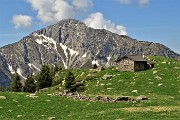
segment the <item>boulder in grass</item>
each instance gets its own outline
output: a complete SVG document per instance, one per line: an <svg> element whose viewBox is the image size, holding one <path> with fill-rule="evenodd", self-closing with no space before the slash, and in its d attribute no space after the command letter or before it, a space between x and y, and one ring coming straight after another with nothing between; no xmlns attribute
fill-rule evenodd
<svg viewBox="0 0 180 120"><path fill-rule="evenodd" d="M48 120L55 120L57 118L55 117L48 117Z"/></svg>
<svg viewBox="0 0 180 120"><path fill-rule="evenodd" d="M4 96L0 96L0 99L8 99Z"/></svg>
<svg viewBox="0 0 180 120"><path fill-rule="evenodd" d="M145 95L141 95L136 98L139 100L147 100L148 99Z"/></svg>
<svg viewBox="0 0 180 120"><path fill-rule="evenodd" d="M102 79L107 80L112 78L112 75L107 75L105 74L102 78Z"/></svg>

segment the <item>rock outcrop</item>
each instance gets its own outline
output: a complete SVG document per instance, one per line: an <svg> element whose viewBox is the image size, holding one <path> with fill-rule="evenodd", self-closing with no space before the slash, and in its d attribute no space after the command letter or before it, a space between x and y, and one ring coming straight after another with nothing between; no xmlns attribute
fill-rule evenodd
<svg viewBox="0 0 180 120"><path fill-rule="evenodd" d="M9 83L13 74L16 72L23 78L25 79L29 72L35 73L40 70L42 65L45 64L53 65L57 64L63 68L87 68L92 67L92 64L95 64L105 66L109 66L114 65L114 61L119 57L121 57L127 54L138 54L153 55L164 56L172 58L176 58L180 56L180 55L172 51L167 47L158 43L149 42L143 41L138 41L134 39L127 36L115 34L108 31L104 29L94 29L87 26L87 25L80 21L72 19L67 19L61 21L56 24L47 27L37 31L33 32L29 35L23 38L18 42L0 48L0 82L3 86L7 86Z"/></svg>

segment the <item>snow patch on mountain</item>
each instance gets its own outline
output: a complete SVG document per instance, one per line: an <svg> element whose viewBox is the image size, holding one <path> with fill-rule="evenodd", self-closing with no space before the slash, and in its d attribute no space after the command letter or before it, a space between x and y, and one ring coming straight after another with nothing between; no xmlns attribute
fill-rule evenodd
<svg viewBox="0 0 180 120"><path fill-rule="evenodd" d="M87 57L87 53L86 53L81 57L86 58Z"/></svg>
<svg viewBox="0 0 180 120"><path fill-rule="evenodd" d="M35 41L39 44L41 44L48 48L54 48L56 51L57 48L56 41L51 38L46 36L42 34L38 35L37 33L32 34L37 37L38 37ZM46 44L43 44L44 43Z"/></svg>
<svg viewBox="0 0 180 120"><path fill-rule="evenodd" d="M108 63L110 61L111 57L107 57Z"/></svg>
<svg viewBox="0 0 180 120"><path fill-rule="evenodd" d="M8 68L12 74L15 74L15 70L14 72L12 65L9 65L8 63Z"/></svg>
<svg viewBox="0 0 180 120"><path fill-rule="evenodd" d="M22 74L20 69L18 67L16 72L24 79L28 79L26 78L22 75Z"/></svg>
<svg viewBox="0 0 180 120"><path fill-rule="evenodd" d="M92 66L93 65L97 64L95 65L99 66L99 64L97 60L93 60L92 62Z"/></svg>
<svg viewBox="0 0 180 120"><path fill-rule="evenodd" d="M30 63L28 63L29 67L32 68L33 67L39 71L40 71L40 69L34 65Z"/></svg>
<svg viewBox="0 0 180 120"><path fill-rule="evenodd" d="M78 55L79 53L78 52L73 50L73 49L68 48L68 49L70 52L71 56L75 54Z"/></svg>
<svg viewBox="0 0 180 120"><path fill-rule="evenodd" d="M67 54L66 49L67 51L67 46L66 46L61 43L60 44L60 45L64 51L64 53L67 59Z"/></svg>

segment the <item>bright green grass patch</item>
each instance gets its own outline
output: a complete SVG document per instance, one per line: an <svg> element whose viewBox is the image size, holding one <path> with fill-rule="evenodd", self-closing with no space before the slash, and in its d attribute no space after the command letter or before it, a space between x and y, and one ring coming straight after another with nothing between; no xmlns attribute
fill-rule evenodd
<svg viewBox="0 0 180 120"><path fill-rule="evenodd" d="M47 119L50 117L54 117L57 119L121 119L125 120L138 119L178 119L179 117L180 107L179 107L175 105L168 106L168 105L161 106L155 105L156 106L150 105L148 107L148 101L135 103L129 102L109 103L93 102L73 100L73 99L57 96L52 96L43 94L39 94L38 93L37 98L30 98L27 93L13 93L1 92L0 95L4 95L8 99L2 100L0 100L0 119L5 120L11 120L16 119L21 120L27 119L32 120L36 119L38 120L43 119L41 120Z"/></svg>
<svg viewBox="0 0 180 120"><path fill-rule="evenodd" d="M73 69L72 71L78 80L84 80L86 88L84 95L93 97L99 95L112 97L123 96L129 96L135 98L141 95L146 95L149 99L145 101L137 102L121 102L111 103L95 102L74 100L71 98L67 98L65 97L48 95L49 93L53 93L59 91L60 84L48 89L45 93L34 95L39 97L30 98L28 93L22 93L0 92L0 96L4 96L8 99L0 99L0 120L46 120L50 117L54 117L59 120L59 119L76 120L74 119L85 120L102 120L106 119L108 120L112 119L113 120L156 120L154 119L163 120L176 120L180 119L180 62L173 59L169 59L164 57L150 57L150 59L156 61L155 68L149 70L137 72L121 72L117 70L113 67L107 69L100 72L86 69L85 70L79 69ZM112 78L105 80L101 78L105 75L112 75ZM93 76L93 77L86 79L87 75ZM67 71L63 71L61 74L65 75Z"/></svg>

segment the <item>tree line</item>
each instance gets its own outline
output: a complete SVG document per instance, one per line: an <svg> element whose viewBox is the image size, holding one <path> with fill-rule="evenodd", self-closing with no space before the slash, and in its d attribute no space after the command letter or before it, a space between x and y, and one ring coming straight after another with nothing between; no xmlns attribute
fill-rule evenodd
<svg viewBox="0 0 180 120"><path fill-rule="evenodd" d="M75 75L74 77L73 71L72 73L70 69L66 74L66 76L67 77L63 78L60 76L57 77L56 74L59 72L63 71L61 67L60 69L56 64L55 67L51 67L48 65L42 65L42 67L40 71L35 75L34 76L31 72L27 77L23 85L22 83L20 75L16 73L14 76L10 85L10 91L19 92L27 92L34 93L34 92L44 88L51 87L52 85L54 86L60 84L64 87L64 89L68 91L69 92L83 91L84 89L84 83L77 83L76 80ZM55 78L56 80L56 81L54 80Z"/></svg>

